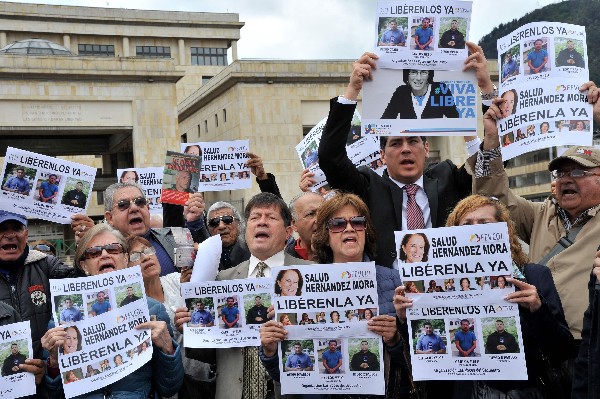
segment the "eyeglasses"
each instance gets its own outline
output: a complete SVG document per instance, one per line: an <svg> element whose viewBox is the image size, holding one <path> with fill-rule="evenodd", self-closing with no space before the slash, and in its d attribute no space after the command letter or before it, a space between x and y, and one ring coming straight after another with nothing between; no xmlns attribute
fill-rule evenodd
<svg viewBox="0 0 600 399"><path fill-rule="evenodd" d="M101 256L103 250L106 250L107 253L113 255L120 254L124 252L124 247L119 243L112 243L102 246L95 246L88 248L83 251L82 260L91 259L97 258L97 257Z"/></svg>
<svg viewBox="0 0 600 399"><path fill-rule="evenodd" d="M147 256L151 256L156 254L156 252L155 248L151 246L152 247L147 247L142 251L130 252L129 254L129 258L130 262L134 262L139 260L143 254Z"/></svg>
<svg viewBox="0 0 600 399"><path fill-rule="evenodd" d="M130 208L132 202L138 207L144 207L148 204L146 198L142 197L136 197L138 198L130 199L122 199L117 202L116 206L117 206L119 210L124 211Z"/></svg>
<svg viewBox="0 0 600 399"><path fill-rule="evenodd" d="M217 227L220 224L221 220L224 224L228 225L231 224L235 221L233 220L239 220L233 216L227 215L223 215L221 216L215 217L210 219L208 223L209 226L213 228Z"/></svg>
<svg viewBox="0 0 600 399"><path fill-rule="evenodd" d="M588 176L600 176L599 174L585 170L579 169L574 169L570 171L567 171L557 170L551 171L551 175L554 180L557 180L562 178L566 176L569 176L573 178L578 178Z"/></svg>
<svg viewBox="0 0 600 399"><path fill-rule="evenodd" d="M354 216L349 219L338 217L330 219L327 223L327 227L331 233L336 233L344 231L349 223L354 230L359 231L365 230L367 226L367 221L365 216Z"/></svg>

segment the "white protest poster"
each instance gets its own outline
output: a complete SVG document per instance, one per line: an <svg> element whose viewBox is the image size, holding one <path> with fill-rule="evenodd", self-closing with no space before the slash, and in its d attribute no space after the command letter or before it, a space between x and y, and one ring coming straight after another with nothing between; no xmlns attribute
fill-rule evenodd
<svg viewBox="0 0 600 399"><path fill-rule="evenodd" d="M249 140L238 140L234 141L183 143L181 145L181 151L192 154L202 156L202 161L200 171L200 178L198 191L219 191L243 189L251 188L252 184L250 169L245 165L249 158L247 154L249 151Z"/></svg>
<svg viewBox="0 0 600 399"><path fill-rule="evenodd" d="M468 54L465 44L469 33L472 1L378 1L377 10L375 54L379 55L378 66L382 68L409 69L462 70Z"/></svg>
<svg viewBox="0 0 600 399"><path fill-rule="evenodd" d="M271 296L273 289L272 279L264 278L221 281L210 281L198 283L184 283L181 288L183 297L190 312L192 320L184 326L184 346L192 348L222 348L256 346L260 345L259 329L267 320L267 310L272 304Z"/></svg>
<svg viewBox="0 0 600 399"><path fill-rule="evenodd" d="M135 326L150 320L140 267L135 266L126 269L90 277L50 280L52 298L53 314L56 325L63 324L67 335L65 343L59 350L59 364L65 395L69 398L102 388L130 374L151 360L153 351L150 330L146 329L136 330Z"/></svg>
<svg viewBox="0 0 600 399"><path fill-rule="evenodd" d="M369 319L378 314L378 303L375 268L373 262L281 267L273 268L275 318L285 325L289 335L278 347L281 386L282 394L319 394L323 393L374 394L384 394L383 349L381 337L369 331L366 325Z"/></svg>
<svg viewBox="0 0 600 399"><path fill-rule="evenodd" d="M162 208L161 197L163 174L164 171L162 167L148 167L146 168L139 168L117 169L117 177L119 182L133 181L141 185L144 190L144 194L147 200L151 214L162 214Z"/></svg>
<svg viewBox="0 0 600 399"><path fill-rule="evenodd" d="M527 376L518 305L484 295L476 301L468 300L441 300L432 295L420 295L414 299L412 308L407 309L407 318L413 379L417 381L428 380L526 380Z"/></svg>
<svg viewBox="0 0 600 399"><path fill-rule="evenodd" d="M407 310L410 349L414 380L498 380L527 379L518 307L504 300L504 296L515 289L507 282L506 277L515 274L512 264L508 231L506 223L482 224L396 232L396 245L399 249L399 267L407 294L413 301L413 306Z"/></svg>
<svg viewBox="0 0 600 399"><path fill-rule="evenodd" d="M484 293L501 298L514 288L506 282L505 276L511 276L513 272L508 232L506 223L491 223L477 225L446 227L432 229L396 231L395 236L400 274L408 295L417 294L432 294L441 300L452 299L461 299L478 300L484 297Z"/></svg>
<svg viewBox="0 0 600 399"><path fill-rule="evenodd" d="M5 399L11 399L36 394L35 376L31 373L25 372L18 367L19 364L24 364L26 358L33 358L33 354L30 323L31 322L27 321L0 326L0 364L2 365L0 381L0 396Z"/></svg>
<svg viewBox="0 0 600 399"><path fill-rule="evenodd" d="M71 216L77 214L84 214L91 194L96 173L96 169L88 166L19 149L8 147L1 174L0 209L9 211L29 217L42 219L63 224L71 224Z"/></svg>
<svg viewBox="0 0 600 399"><path fill-rule="evenodd" d="M346 142L346 150L349 158L355 166L366 166L374 170L378 170L383 171L383 165L379 155L379 141L377 137L369 136L364 138L361 132L361 115L355 110ZM318 158L318 149L323 131L328 118L325 117L315 125L296 147L296 151L301 161L303 167L308 169L314 174L313 178L315 182L310 190L323 194L330 189L324 173L319 167Z"/></svg>
<svg viewBox="0 0 600 399"><path fill-rule="evenodd" d="M565 80L562 84L568 84L567 79L575 79L579 82L583 83L589 80L587 49L585 27L581 26L556 22L537 22L524 25L497 41L499 73L500 77L499 87L501 92L505 91L507 85L529 82L538 82L551 78L557 78Z"/></svg>
<svg viewBox="0 0 600 399"><path fill-rule="evenodd" d="M528 152L555 146L573 145L588 146L592 145L593 135L593 122L592 105L587 102L587 94L579 92L579 88L583 82L573 82L569 83L564 80L554 79L547 79L541 81L507 85L506 91L502 93L502 97L506 100L500 107L504 117L497 121L498 133L500 137L502 156L503 160L508 160Z"/></svg>
<svg viewBox="0 0 600 399"><path fill-rule="evenodd" d="M390 136L463 136L476 135L477 121L477 83L473 71L459 72L407 69L403 70L377 69L373 72L373 80L366 82L363 87L363 111L362 128L363 135ZM423 123L423 119L427 119L427 123Z"/></svg>

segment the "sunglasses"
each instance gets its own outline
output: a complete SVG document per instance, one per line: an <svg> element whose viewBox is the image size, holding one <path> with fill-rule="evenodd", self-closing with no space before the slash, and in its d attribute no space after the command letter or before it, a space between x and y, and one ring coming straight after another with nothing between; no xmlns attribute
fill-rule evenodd
<svg viewBox="0 0 600 399"><path fill-rule="evenodd" d="M147 247L142 251L130 252L129 254L129 258L130 262L134 262L139 260L143 254L147 256L151 256L156 254L156 251L154 247Z"/></svg>
<svg viewBox="0 0 600 399"><path fill-rule="evenodd" d="M131 199L122 199L118 201L116 205L119 210L124 211L130 208L132 202L138 207L145 207L148 203L145 197L137 197L137 198Z"/></svg>
<svg viewBox="0 0 600 399"><path fill-rule="evenodd" d="M124 252L124 247L119 243L113 243L102 246L95 246L88 248L83 251L82 260L93 259L99 257L105 249L107 253L113 255L120 254Z"/></svg>
<svg viewBox="0 0 600 399"><path fill-rule="evenodd" d="M336 233L344 231L349 223L354 230L359 231L365 230L367 226L367 220L365 216L355 216L348 219L342 217L338 217L330 219L327 223L327 227L331 233Z"/></svg>
<svg viewBox="0 0 600 399"><path fill-rule="evenodd" d="M229 215L225 215L221 216L215 217L209 220L208 225L213 228L217 227L220 224L221 220L224 224L228 225L233 223L233 222L238 219L234 217Z"/></svg>

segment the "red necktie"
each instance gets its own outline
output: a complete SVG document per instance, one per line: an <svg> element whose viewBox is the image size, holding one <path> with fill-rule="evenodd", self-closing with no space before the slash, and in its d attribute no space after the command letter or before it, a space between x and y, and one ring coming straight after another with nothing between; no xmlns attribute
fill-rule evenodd
<svg viewBox="0 0 600 399"><path fill-rule="evenodd" d="M406 212L407 226L408 230L424 229L425 227L422 209L419 206L416 201L416 194L419 188L419 186L415 184L408 184L403 187L407 194Z"/></svg>

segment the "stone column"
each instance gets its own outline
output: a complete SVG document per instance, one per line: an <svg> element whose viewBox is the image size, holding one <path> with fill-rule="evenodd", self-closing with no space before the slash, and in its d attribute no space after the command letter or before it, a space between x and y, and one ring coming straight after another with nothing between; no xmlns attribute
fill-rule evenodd
<svg viewBox="0 0 600 399"><path fill-rule="evenodd" d="M0 48L2 48L6 46L7 44L7 37L6 32L0 32Z"/></svg>
<svg viewBox="0 0 600 399"><path fill-rule="evenodd" d="M127 37L123 37L122 40L123 53L123 57L128 57L130 56L129 51L129 38Z"/></svg>
<svg viewBox="0 0 600 399"><path fill-rule="evenodd" d="M232 63L238 60L237 47L237 41L232 41L231 45L232 53Z"/></svg>
<svg viewBox="0 0 600 399"><path fill-rule="evenodd" d="M71 46L70 35L63 35L63 46L72 51Z"/></svg>
<svg viewBox="0 0 600 399"><path fill-rule="evenodd" d="M179 62L178 60L179 65L186 65L185 43L184 40L185 39L180 39L178 40L178 44Z"/></svg>

